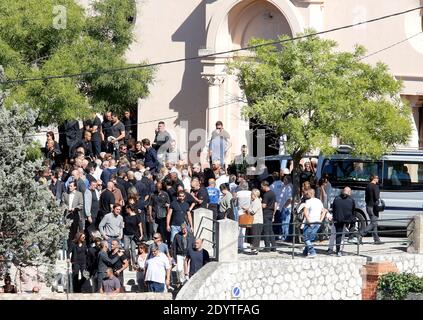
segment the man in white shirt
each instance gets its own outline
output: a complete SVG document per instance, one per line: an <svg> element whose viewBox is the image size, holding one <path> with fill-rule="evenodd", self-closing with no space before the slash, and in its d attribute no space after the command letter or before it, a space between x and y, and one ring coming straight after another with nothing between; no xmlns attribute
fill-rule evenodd
<svg viewBox="0 0 423 320"><path fill-rule="evenodd" d="M220 173L219 177L216 180L216 188L219 189L221 184L225 183L229 183L229 177L224 169L222 169L221 168ZM222 192L220 195L221 196L223 196Z"/></svg>
<svg viewBox="0 0 423 320"><path fill-rule="evenodd" d="M314 189L311 189L306 192L307 199L304 211L304 222L305 224L303 232L304 236L304 240L306 247L304 248L303 255L310 258L313 258L317 256L316 252L312 244L316 237L317 233L324 218L328 210L324 208L323 204L319 199L315 198L315 193Z"/></svg>
<svg viewBox="0 0 423 320"><path fill-rule="evenodd" d="M244 210L241 208L245 207L249 207L251 203L251 192L249 189L248 183L245 181L241 181L238 188L239 189L236 193L236 202L238 210L238 217L241 215L245 214ZM247 243L244 242L245 238L246 228L244 227L239 227L238 247L241 251L242 250L247 247Z"/></svg>
<svg viewBox="0 0 423 320"><path fill-rule="evenodd" d="M145 264L145 280L149 292L165 292L165 286L170 287L170 281L171 267L168 259L164 253L160 252L159 248L157 244L153 244L150 249L153 257L147 260Z"/></svg>

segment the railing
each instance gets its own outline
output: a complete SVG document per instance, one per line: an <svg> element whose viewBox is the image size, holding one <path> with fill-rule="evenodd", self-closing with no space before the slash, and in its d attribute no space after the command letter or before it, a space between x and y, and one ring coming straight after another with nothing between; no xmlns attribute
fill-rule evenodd
<svg viewBox="0 0 423 320"><path fill-rule="evenodd" d="M328 236L333 237L333 247L336 247L336 235L342 235L341 246L356 246L356 255L360 255L360 246L374 243L372 242L363 242L363 230L356 230L353 224L347 225L347 229L341 232L316 232L312 241L312 247L328 247L328 244L319 244L314 241L320 236ZM295 257L296 248L303 248L306 246L302 239L303 235L300 227L307 225L324 225L327 223L321 222L309 223L293 222L291 223L272 223L270 227L277 226L288 226L292 231L284 236L291 241L282 242L278 241L276 247L268 246L258 246L253 249L270 249L278 247L291 248L291 256L293 260ZM378 219L376 223L387 221L408 221L406 229L402 228L400 229L378 230L377 231L371 230L365 233L372 236L375 232L379 235L384 234L391 234L407 232L407 240L403 239L387 240L382 241L385 244L396 244L394 243L410 246L412 243L410 236L414 231L414 225L411 229L410 227L414 219L412 218L405 218L401 219ZM259 235L250 235L240 236L240 238L248 239L259 238L262 240L267 237L270 239L272 237L277 237L281 234L272 234L268 235L263 233ZM247 225L239 225L243 228L248 228L253 226L255 224L251 224ZM350 243L350 241L355 238L356 239L355 243ZM344 240L348 237L348 241Z"/></svg>
<svg viewBox="0 0 423 320"><path fill-rule="evenodd" d="M200 222L199 221L199 226L196 233L195 234L195 238L202 238L204 242L205 241L211 244L214 250L216 246L216 222L218 221L205 216L202 216ZM203 237L203 231L205 230L211 233L212 233L212 240L210 240L206 238ZM211 229L207 227L203 226L203 221L204 219L212 222L212 229Z"/></svg>

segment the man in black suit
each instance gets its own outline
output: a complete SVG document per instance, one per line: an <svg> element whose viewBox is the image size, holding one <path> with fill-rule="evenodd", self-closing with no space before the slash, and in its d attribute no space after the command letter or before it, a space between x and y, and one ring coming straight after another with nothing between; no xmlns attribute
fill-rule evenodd
<svg viewBox="0 0 423 320"><path fill-rule="evenodd" d="M85 220L83 216L83 197L82 193L76 190L77 186L75 181L69 183L69 193L63 193L62 197L62 201L61 205L65 208L65 212L66 218L72 221L72 223L69 231L68 244L68 248L70 248L70 245L74 238L77 233L80 229L82 233L84 229Z"/></svg>
<svg viewBox="0 0 423 320"><path fill-rule="evenodd" d="M145 154L145 158L144 163L146 168L153 174L154 174L158 171L159 167L159 163L156 150L151 146L150 140L146 138L142 140L143 147L144 147L146 151Z"/></svg>

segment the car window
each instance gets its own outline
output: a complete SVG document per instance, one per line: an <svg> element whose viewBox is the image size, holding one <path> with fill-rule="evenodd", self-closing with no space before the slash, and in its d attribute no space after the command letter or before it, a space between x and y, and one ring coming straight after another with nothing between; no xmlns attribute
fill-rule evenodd
<svg viewBox="0 0 423 320"><path fill-rule="evenodd" d="M404 161L385 161L384 166L384 173L383 184L385 189L392 190L423 190L423 163L416 163Z"/></svg>
<svg viewBox="0 0 423 320"><path fill-rule="evenodd" d="M365 186L369 183L370 177L373 174L381 175L382 169L382 165L381 161L374 161L334 159L325 159L322 169L322 177L327 176L330 182L334 186Z"/></svg>

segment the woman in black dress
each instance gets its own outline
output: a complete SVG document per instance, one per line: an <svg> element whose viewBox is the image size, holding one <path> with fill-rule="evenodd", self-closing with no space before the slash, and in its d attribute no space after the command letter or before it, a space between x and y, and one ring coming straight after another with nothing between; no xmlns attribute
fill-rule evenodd
<svg viewBox="0 0 423 320"><path fill-rule="evenodd" d="M127 214L124 218L124 227L123 231L124 237L124 248L127 254L130 258L131 266L136 265L137 254L136 254L138 242L142 239L143 235L143 231L141 217L140 215L136 214L136 209L134 205L129 204L125 206L125 208Z"/></svg>
<svg viewBox="0 0 423 320"><path fill-rule="evenodd" d="M88 277L89 279L89 274L87 271L87 260L88 250L86 246L85 235L84 233L78 232L75 237L73 244L70 251L70 261L72 265L72 276L73 292L80 293L83 286Z"/></svg>

